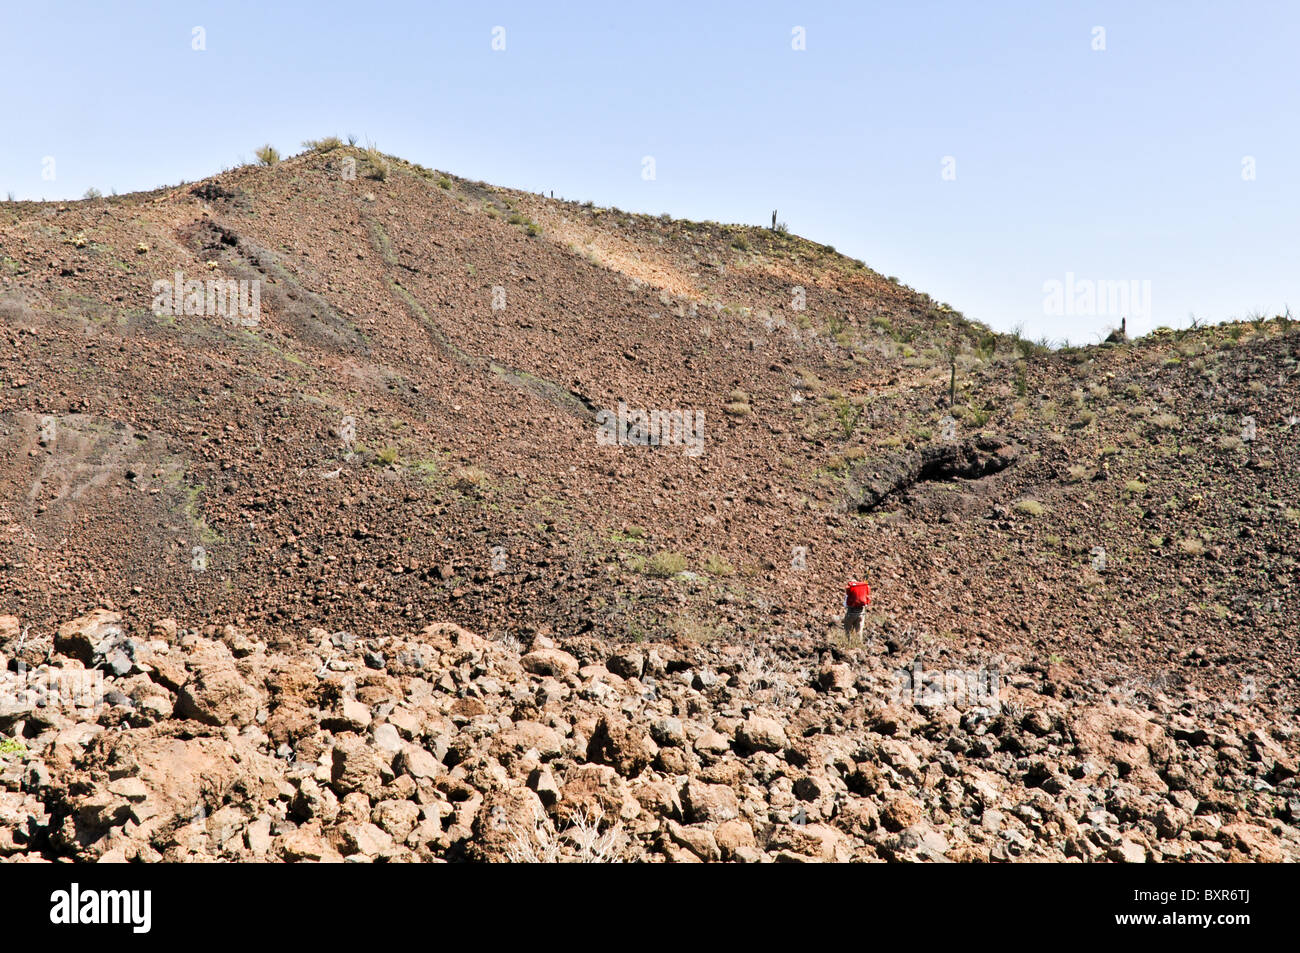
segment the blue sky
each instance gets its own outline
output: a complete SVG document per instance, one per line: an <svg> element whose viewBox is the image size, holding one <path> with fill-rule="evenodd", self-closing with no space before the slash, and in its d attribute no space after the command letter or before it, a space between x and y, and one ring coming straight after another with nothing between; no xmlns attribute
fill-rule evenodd
<svg viewBox="0 0 1300 953"><path fill-rule="evenodd" d="M773 207L794 232L831 245L1003 331L1021 325L1028 336L1090 342L1119 320L1117 314L1048 314L1044 284L1053 280L1150 282L1151 314L1131 316L1130 331L1300 307L1300 4L1171 2L629 3L224 2L13 3L0 10L0 57L8 83L0 158L0 191L24 199L78 198L90 187L131 191L213 175L267 141L289 154L306 138L351 133L403 158L472 178L641 212L766 225ZM505 50L492 50L493 27L504 27ZM203 27L205 50L193 50L193 28ZM806 49L793 50L794 27L803 27ZM46 156L54 157L54 180L41 178ZM654 157L654 179L643 178L645 156ZM1253 157L1254 179L1242 178L1245 157Z"/></svg>

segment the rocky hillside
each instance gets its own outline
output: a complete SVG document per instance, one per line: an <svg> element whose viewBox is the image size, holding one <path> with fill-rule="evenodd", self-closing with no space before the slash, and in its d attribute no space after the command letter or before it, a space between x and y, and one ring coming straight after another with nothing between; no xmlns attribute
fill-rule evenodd
<svg viewBox="0 0 1300 953"><path fill-rule="evenodd" d="M781 231L652 217L490 186L326 140L296 158L150 193L66 203L0 203L0 653L10 686L0 700L4 855L32 856L519 857L1084 859L1295 857L1300 521L1300 332L1287 316L1056 350L989 329L829 248ZM843 583L867 577L875 595L861 642L837 632ZM49 682L70 679L106 690L98 707L38 703ZM637 439L639 411L665 423L658 446Z"/></svg>

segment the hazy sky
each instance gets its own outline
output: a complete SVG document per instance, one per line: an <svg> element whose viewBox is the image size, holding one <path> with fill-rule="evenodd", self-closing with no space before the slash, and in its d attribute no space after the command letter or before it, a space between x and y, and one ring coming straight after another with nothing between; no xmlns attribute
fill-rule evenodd
<svg viewBox="0 0 1300 953"><path fill-rule="evenodd" d="M133 191L212 175L269 141L288 154L306 138L352 133L390 153L471 178L635 211L766 225L774 207L793 232L831 245L1003 331L1022 324L1028 336L1089 342L1115 323L1105 293L1089 308L1086 282L1137 282L1127 308L1132 330L1300 308L1300 2L1182 2L504 3L40 2L0 6L0 57L7 83L0 144L0 191L22 199L79 197L90 187ZM1070 305L1054 315L1047 284L1073 275Z"/></svg>

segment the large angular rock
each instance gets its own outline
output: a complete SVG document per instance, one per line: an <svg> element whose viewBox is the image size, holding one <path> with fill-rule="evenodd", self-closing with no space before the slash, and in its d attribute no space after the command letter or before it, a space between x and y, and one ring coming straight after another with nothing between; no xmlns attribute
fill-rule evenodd
<svg viewBox="0 0 1300 953"><path fill-rule="evenodd" d="M818 824L780 826L774 830L767 844L767 850L786 855L777 859L789 861L816 861L842 863L851 860L852 850L845 836L829 826Z"/></svg>
<svg viewBox="0 0 1300 953"><path fill-rule="evenodd" d="M176 712L179 717L192 719L214 726L244 726L253 722L264 698L240 674L228 647L220 641L201 640L185 663L191 676L178 692Z"/></svg>
<svg viewBox="0 0 1300 953"><path fill-rule="evenodd" d="M379 749L362 737L354 735L342 735L335 739L331 755L331 786L341 798L356 791L375 801L384 785L385 772L389 769Z"/></svg>
<svg viewBox="0 0 1300 953"><path fill-rule="evenodd" d="M406 742L398 755L394 767L399 772L404 773L417 780L426 779L432 779L446 773L446 768L434 755L425 749L411 742Z"/></svg>
<svg viewBox="0 0 1300 953"><path fill-rule="evenodd" d="M321 833L318 827L310 826L303 826L287 833L272 842L272 851L277 852L286 862L339 862L343 858Z"/></svg>
<svg viewBox="0 0 1300 953"><path fill-rule="evenodd" d="M485 797L473 823L473 839L468 849L471 859L486 862L524 862L542 859L550 839L550 830L542 805L535 793L524 787L515 787L491 792Z"/></svg>
<svg viewBox="0 0 1300 953"><path fill-rule="evenodd" d="M577 765L566 773L561 790L561 798L554 808L558 824L572 824L580 817L588 821L598 820L608 822L618 819L629 820L635 818L641 811L640 803L632 795L626 783L612 767L595 764Z"/></svg>
<svg viewBox="0 0 1300 953"><path fill-rule="evenodd" d="M623 716L611 712L601 717L590 739L587 750L588 760L594 763L611 765L624 777L635 777L653 761L659 750L643 728L632 724Z"/></svg>
<svg viewBox="0 0 1300 953"><path fill-rule="evenodd" d="M131 820L142 826L136 837L165 834L206 816L223 805L259 805L277 796L283 767L242 738L232 742L218 737L186 737L181 729L155 727L97 733L77 762L55 773L53 806L61 813L67 812L73 821L60 840L79 857L93 857L103 845L101 836ZM87 790L85 780L99 772L111 780Z"/></svg>
<svg viewBox="0 0 1300 953"><path fill-rule="evenodd" d="M557 730L537 722L520 720L496 735L497 750L504 752L526 752L534 749L542 760L550 760L558 756L563 752L564 738Z"/></svg>
<svg viewBox="0 0 1300 953"><path fill-rule="evenodd" d="M1080 756L1096 762L1114 765L1121 776L1144 791L1164 794L1169 787L1161 777L1159 769L1168 763L1172 750L1172 743L1163 728L1152 721L1147 714L1123 707L1097 706L1082 711L1075 715L1072 725Z"/></svg>
<svg viewBox="0 0 1300 953"><path fill-rule="evenodd" d="M543 648L532 651L521 657L520 662L525 671L541 676L550 676L561 678L576 674L580 667L578 660L571 655L561 650L553 648Z"/></svg>
<svg viewBox="0 0 1300 953"><path fill-rule="evenodd" d="M739 802L735 793L730 787L719 784L711 784L692 778L683 786L681 799L686 818L689 823L699 823L722 822L739 818Z"/></svg>
<svg viewBox="0 0 1300 953"><path fill-rule="evenodd" d="M920 804L913 799L905 795L899 795L887 801L880 813L880 822L885 829L892 832L899 832L919 822L923 816L923 810Z"/></svg>
<svg viewBox="0 0 1300 953"><path fill-rule="evenodd" d="M782 750L789 744L783 727L776 720L755 716L751 716L738 726L735 733L737 747L744 752L764 751L775 752Z"/></svg>
<svg viewBox="0 0 1300 953"><path fill-rule="evenodd" d="M64 624L57 630L54 641L55 651L79 660L88 667L94 666L97 649L106 641L123 635L120 613L99 607L87 614Z"/></svg>

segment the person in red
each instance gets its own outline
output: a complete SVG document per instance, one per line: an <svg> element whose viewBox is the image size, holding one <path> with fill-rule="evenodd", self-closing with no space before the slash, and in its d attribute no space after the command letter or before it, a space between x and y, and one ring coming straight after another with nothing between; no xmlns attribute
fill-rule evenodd
<svg viewBox="0 0 1300 953"><path fill-rule="evenodd" d="M866 581L858 581L847 584L845 592L845 613L843 625L846 636L854 636L861 638L865 622L865 607L869 605L871 601L869 585Z"/></svg>

